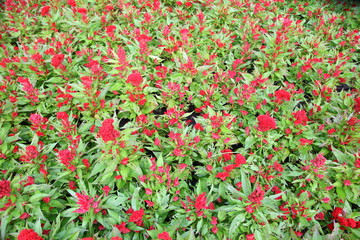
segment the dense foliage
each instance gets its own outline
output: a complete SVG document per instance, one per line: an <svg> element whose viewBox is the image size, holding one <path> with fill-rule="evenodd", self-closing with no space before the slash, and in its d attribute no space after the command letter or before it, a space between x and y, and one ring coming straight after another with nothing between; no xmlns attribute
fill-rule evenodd
<svg viewBox="0 0 360 240"><path fill-rule="evenodd" d="M359 4L326 0L258 0L180 0L98 0L50 0L46 1L6 0L1 3L0 22L0 239L62 239L125 239L209 239L356 239L360 238L360 151L360 100L359 87L360 31Z"/></svg>

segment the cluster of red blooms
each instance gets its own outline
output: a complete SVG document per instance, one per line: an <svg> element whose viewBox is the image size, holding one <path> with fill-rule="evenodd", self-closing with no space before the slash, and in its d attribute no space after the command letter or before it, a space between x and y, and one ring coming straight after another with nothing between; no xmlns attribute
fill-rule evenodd
<svg viewBox="0 0 360 240"><path fill-rule="evenodd" d="M125 234L130 232L132 231L128 228L126 226L127 223L125 222L123 222L120 224L113 225L122 233Z"/></svg>
<svg viewBox="0 0 360 240"><path fill-rule="evenodd" d="M18 82L22 84L23 88L21 89L26 92L26 94L25 98L29 99L31 101L30 104L33 105L34 105L34 102L39 102L38 94L39 95L38 89L35 89L33 85L30 82L28 78L19 77L17 80Z"/></svg>
<svg viewBox="0 0 360 240"><path fill-rule="evenodd" d="M89 211L91 207L92 208L93 208L95 213L96 213L102 210L98 208L99 202L100 201L94 201L94 198L90 198L89 196L83 194L77 193L76 194L76 195L78 199L77 204L79 205L79 209L78 209L73 212L78 213L85 213Z"/></svg>
<svg viewBox="0 0 360 240"><path fill-rule="evenodd" d="M255 234L247 234L246 236L246 240L255 240Z"/></svg>
<svg viewBox="0 0 360 240"><path fill-rule="evenodd" d="M131 209L126 212L131 214L129 220L129 222L134 222L136 225L141 226L143 225L143 222L142 217L145 215L144 210L144 209L137 210L135 211Z"/></svg>
<svg viewBox="0 0 360 240"><path fill-rule="evenodd" d="M73 153L68 149L66 149L58 152L58 156L61 163L65 165L69 170L74 171L76 170L76 167L70 163L74 160L75 156L77 155Z"/></svg>
<svg viewBox="0 0 360 240"><path fill-rule="evenodd" d="M214 207L209 206L205 205L207 204L206 192L204 192L196 197L194 207L195 207L197 216L201 216L203 215L203 211L200 210L204 209L209 209Z"/></svg>
<svg viewBox="0 0 360 240"><path fill-rule="evenodd" d="M243 155L239 154L236 154L235 157L235 162L234 164L230 164L226 166L225 166L222 168L226 171L224 172L219 172L216 176L216 177L221 179L221 180L225 181L227 177L230 177L230 172L234 169L246 163L246 159ZM233 155L230 149L221 150L222 156L218 158L218 161L224 160L222 161L226 162L232 159L232 155Z"/></svg>
<svg viewBox="0 0 360 240"><path fill-rule="evenodd" d="M135 94L129 91L125 92L127 93L129 98L130 102L135 102L140 106L144 105L147 101L145 94Z"/></svg>
<svg viewBox="0 0 360 240"><path fill-rule="evenodd" d="M106 34L113 40L115 40L115 35L114 33L116 29L116 26L114 25L110 25L105 27L106 31Z"/></svg>
<svg viewBox="0 0 360 240"><path fill-rule="evenodd" d="M73 98L73 96L69 93L73 93L77 91L70 90L73 88L69 85L65 85L64 91L63 89L58 88L56 92L58 94L55 99L58 103L57 105L58 107L59 108L65 105L69 104L69 103Z"/></svg>
<svg viewBox="0 0 360 240"><path fill-rule="evenodd" d="M261 115L257 117L258 123L258 130L262 132L264 132L268 131L272 129L276 129L276 124L275 119L267 115Z"/></svg>
<svg viewBox="0 0 360 240"><path fill-rule="evenodd" d="M118 65L120 66L115 67L115 69L120 71L119 75L122 79L124 77L122 73L123 72L129 67L129 63L126 59L126 52L120 45L117 52ZM131 81L131 79L127 79L130 81Z"/></svg>
<svg viewBox="0 0 360 240"><path fill-rule="evenodd" d="M207 209L214 210L215 208L215 207L214 203L210 203L209 205L206 205L207 201L206 194L205 192L196 197L195 201L193 201L188 195L186 198L187 202L189 202L188 206L184 201L180 201L181 204L184 209L188 212L192 210L193 208L194 206L197 216L200 216L198 217L204 216L204 212L200 210Z"/></svg>
<svg viewBox="0 0 360 240"><path fill-rule="evenodd" d="M314 159L310 161L316 168L320 168L324 166L327 159L322 155L324 154L318 154Z"/></svg>
<svg viewBox="0 0 360 240"><path fill-rule="evenodd" d="M303 213L309 208L307 208L304 206L305 202L304 201L300 203L295 203L290 205L288 202L286 202L279 206L279 209L282 211L284 215L281 216L282 219L287 220L288 218L288 216L286 215L292 216L290 217L294 219L300 216L305 217L307 217L307 215ZM296 196L300 196L303 192L299 191L301 192ZM311 221L311 218L307 218L307 220ZM309 195L308 195L309 197L311 196ZM307 194L309 194L308 192Z"/></svg>
<svg viewBox="0 0 360 240"><path fill-rule="evenodd" d="M297 125L301 125L305 126L307 124L308 120L308 118L305 111L304 110L300 110L294 113L291 114L293 115L295 119L294 124Z"/></svg>
<svg viewBox="0 0 360 240"><path fill-rule="evenodd" d="M277 100L273 101L279 104L281 104L285 101L290 101L291 97L291 94L288 92L284 90L280 89L280 90L275 91L275 95L276 99Z"/></svg>
<svg viewBox="0 0 360 240"><path fill-rule="evenodd" d="M332 213L333 219L339 223L342 227L340 228L345 231L345 227L356 228L360 228L360 221L357 221L351 218L345 218L344 215L343 209L339 207L336 207ZM332 223L328 225L328 228L332 231L334 228L334 223Z"/></svg>
<svg viewBox="0 0 360 240"><path fill-rule="evenodd" d="M51 7L49 6L45 6L41 8L41 15L44 16L50 16L50 12L49 14Z"/></svg>
<svg viewBox="0 0 360 240"><path fill-rule="evenodd" d="M315 173L319 173L320 170L326 170L326 168L325 164L327 160L323 155L324 154L318 154L315 158L310 161L313 164L311 165L307 165L302 167L302 169L306 171L312 169ZM316 175L320 178L322 178L323 175L320 174Z"/></svg>
<svg viewBox="0 0 360 240"><path fill-rule="evenodd" d="M34 163L34 161L32 161L38 157L40 153L38 151L36 146L31 145L26 147L26 151L25 155L24 155L20 157L20 161L26 162L29 163Z"/></svg>
<svg viewBox="0 0 360 240"><path fill-rule="evenodd" d="M63 54L56 54L52 57L51 64L54 68L65 68L65 67L62 63L65 58L65 55Z"/></svg>
<svg viewBox="0 0 360 240"><path fill-rule="evenodd" d="M139 71L133 71L127 78L126 83L130 83L135 88L133 91L129 91L125 92L128 94L130 102L135 102L139 105L144 105L147 101L145 97L145 94L142 93L142 89L141 84L143 83L143 79Z"/></svg>
<svg viewBox="0 0 360 240"><path fill-rule="evenodd" d="M6 180L2 180L1 182L0 180L0 199L4 198L6 196L10 196L11 190L10 185L10 181Z"/></svg>
<svg viewBox="0 0 360 240"><path fill-rule="evenodd" d="M43 238L38 235L33 229L23 229L19 234L17 238L19 240L43 240Z"/></svg>
<svg viewBox="0 0 360 240"><path fill-rule="evenodd" d="M354 105L354 109L356 113L360 113L360 97L354 99L355 103Z"/></svg>
<svg viewBox="0 0 360 240"><path fill-rule="evenodd" d="M128 76L126 83L130 83L132 86L136 87L140 86L143 81L143 79L141 75L138 71L136 71L132 73Z"/></svg>
<svg viewBox="0 0 360 240"><path fill-rule="evenodd" d="M63 129L61 131L66 134L70 133L71 132L75 132L76 130L76 125L71 124L69 120L69 115L65 112L57 112L56 115L58 120L61 120L61 125L62 123Z"/></svg>
<svg viewBox="0 0 360 240"><path fill-rule="evenodd" d="M120 135L120 132L116 130L115 129L113 125L114 121L113 119L105 119L102 124L102 125L99 130L99 133L98 133L101 138L105 143L109 141L116 141L116 137L117 139Z"/></svg>
<svg viewBox="0 0 360 240"><path fill-rule="evenodd" d="M168 232L161 232L163 233L159 233L157 237L159 238L157 239L166 240L172 240L172 239L169 234Z"/></svg>
<svg viewBox="0 0 360 240"><path fill-rule="evenodd" d="M31 128L32 130L45 129L47 128L47 124L46 124L48 120L49 119L45 118L38 114L31 114L29 118L29 120L32 124Z"/></svg>
<svg viewBox="0 0 360 240"><path fill-rule="evenodd" d="M248 198L252 203L257 204L261 204L262 201L264 197L265 193L261 186L259 184L254 191L248 196Z"/></svg>

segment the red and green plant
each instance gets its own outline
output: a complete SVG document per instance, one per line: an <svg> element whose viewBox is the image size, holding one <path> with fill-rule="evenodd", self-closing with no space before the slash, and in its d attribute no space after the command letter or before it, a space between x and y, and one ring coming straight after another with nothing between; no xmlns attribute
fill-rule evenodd
<svg viewBox="0 0 360 240"><path fill-rule="evenodd" d="M342 1L271 0L267 1L229 0L174 1L170 0L73 0L45 1L4 0L0 4L0 239L28 239L70 240L190 239L360 239L360 133L360 85L359 62L360 56L359 5Z"/></svg>

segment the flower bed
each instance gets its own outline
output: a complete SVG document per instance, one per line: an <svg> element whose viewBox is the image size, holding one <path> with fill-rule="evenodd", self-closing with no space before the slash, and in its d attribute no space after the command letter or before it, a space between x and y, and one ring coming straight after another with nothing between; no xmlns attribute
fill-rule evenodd
<svg viewBox="0 0 360 240"><path fill-rule="evenodd" d="M4 0L0 13L0 239L88 239L128 240L133 239L257 239L360 239L360 181L360 132L359 5L332 1L296 1L274 0L264 1L230 0L179 1L159 0L117 1L113 0L27 1Z"/></svg>

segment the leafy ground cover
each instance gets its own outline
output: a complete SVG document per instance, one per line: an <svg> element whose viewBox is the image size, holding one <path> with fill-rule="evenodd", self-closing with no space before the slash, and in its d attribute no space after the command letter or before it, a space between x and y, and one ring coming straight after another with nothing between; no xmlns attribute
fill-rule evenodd
<svg viewBox="0 0 360 240"><path fill-rule="evenodd" d="M360 20L359 5L343 1L227 0L180 1L160 0L42 1L6 0L1 2L0 21L0 239L38 239L165 239L360 239L360 187L359 116L360 112L359 35Z"/></svg>

